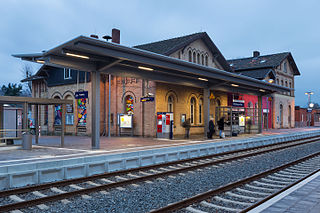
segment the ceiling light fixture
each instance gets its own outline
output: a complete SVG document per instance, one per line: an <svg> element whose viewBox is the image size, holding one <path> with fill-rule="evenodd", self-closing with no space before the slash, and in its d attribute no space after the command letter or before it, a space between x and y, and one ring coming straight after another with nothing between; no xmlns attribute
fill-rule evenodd
<svg viewBox="0 0 320 213"><path fill-rule="evenodd" d="M89 59L89 57L87 56L81 55L70 53L66 52L68 53L64 53L68 56L71 56L85 59Z"/></svg>
<svg viewBox="0 0 320 213"><path fill-rule="evenodd" d="M38 63L44 64L46 62L43 60L36 60L37 64Z"/></svg>
<svg viewBox="0 0 320 213"><path fill-rule="evenodd" d="M239 87L239 85L235 84L231 84L231 86L235 87Z"/></svg>
<svg viewBox="0 0 320 213"><path fill-rule="evenodd" d="M207 81L208 81L208 79L202 78L199 77L198 80Z"/></svg>
<svg viewBox="0 0 320 213"><path fill-rule="evenodd" d="M150 71L153 71L155 69L151 68L142 66L138 66L139 69Z"/></svg>
<svg viewBox="0 0 320 213"><path fill-rule="evenodd" d="M263 89L259 89L260 92L267 92Z"/></svg>

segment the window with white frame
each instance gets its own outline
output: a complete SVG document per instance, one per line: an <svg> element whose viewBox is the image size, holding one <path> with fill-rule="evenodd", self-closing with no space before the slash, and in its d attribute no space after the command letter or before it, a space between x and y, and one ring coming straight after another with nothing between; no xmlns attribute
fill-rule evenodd
<svg viewBox="0 0 320 213"><path fill-rule="evenodd" d="M71 69L64 68L64 79L71 79L72 78L71 75Z"/></svg>

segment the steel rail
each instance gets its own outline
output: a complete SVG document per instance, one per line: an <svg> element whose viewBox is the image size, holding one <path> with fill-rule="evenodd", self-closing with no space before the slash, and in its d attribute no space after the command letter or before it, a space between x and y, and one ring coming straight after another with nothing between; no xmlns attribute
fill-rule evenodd
<svg viewBox="0 0 320 213"><path fill-rule="evenodd" d="M187 198L181 201L176 202L169 205L155 210L151 210L149 213L165 213L179 210L180 209L187 207L192 204L199 202L214 196L231 190L235 188L245 184L261 178L282 170L294 165L300 163L309 159L317 156L320 155L320 151L316 153L312 154L295 161L293 161L287 164L271 169L241 180L234 182L228 184L213 190L210 190L204 193L199 194L194 196L190 198ZM246 212L245 210L242 212Z"/></svg>
<svg viewBox="0 0 320 213"><path fill-rule="evenodd" d="M223 159L216 159L206 163L202 163L197 165L185 167L180 168L169 171L165 171L160 173L143 176L113 183L105 184L101 185L70 192L29 200L24 201L5 205L0 207L0 212L14 210L14 209L25 208L31 206L38 205L43 203L55 201L64 199L69 197L73 197L77 195L90 193L103 190L131 184L151 179L155 179L161 177L183 172L190 170L193 170L225 162L253 156L261 154L268 152L305 144L308 139L299 139L305 142L300 143L287 145L286 146L267 149L261 151L243 154L242 155L227 157ZM113 176L123 174L127 174L133 172L137 172L143 170L150 169L154 169L155 166L159 167L168 166L167 164L159 164L157 165L147 166L142 168L136 168L128 170L114 172L101 175L97 175L89 177L73 179L52 183L35 186L28 187L0 192L0 195L7 195L23 193L44 189L50 188L55 186L59 186L73 184L80 182L85 182L91 180ZM308 143L314 142L319 140L319 137L311 137ZM175 162L171 162L168 164L177 164L181 163L179 160L179 163ZM195 161L195 159L186 159L185 161ZM257 149L257 147L249 149ZM204 157L209 159L209 156ZM14 192L20 192L18 193L12 193Z"/></svg>
<svg viewBox="0 0 320 213"><path fill-rule="evenodd" d="M315 136L302 139L296 139L291 141L290 144L287 142L283 142L275 144L272 144L244 149L237 150L220 153L193 158L186 159L164 163L146 166L124 170L116 171L108 173L98 174L86 177L77 178L47 183L43 184L11 189L0 191L0 197L9 196L9 195L27 193L27 192L41 190L53 187L61 186L65 186L71 184L81 183L86 181L93 180L115 176L126 174L134 172L138 172L144 170L156 169L156 168L174 165L184 163L205 159L224 156L243 152L248 151L252 151L267 148L277 147L271 150L277 150L294 146L297 146L303 144L315 142L319 140L320 136ZM252 156L257 154L255 153L251 153L244 155L239 155L237 159ZM214 161L214 164L220 163L232 160L232 158L227 158L223 161ZM270 150L263 151L259 153L262 154ZM298 141L304 141L299 143L294 143ZM193 167L188 167L191 169ZM283 145L285 146L278 146Z"/></svg>

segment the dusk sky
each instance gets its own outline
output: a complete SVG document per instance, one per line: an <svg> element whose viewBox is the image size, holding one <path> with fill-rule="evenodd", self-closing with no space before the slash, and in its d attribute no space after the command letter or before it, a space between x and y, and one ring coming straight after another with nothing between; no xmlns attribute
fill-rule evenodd
<svg viewBox="0 0 320 213"><path fill-rule="evenodd" d="M121 44L131 46L185 35L197 32L207 32L213 41L227 59L246 57L250 57L253 50L258 50L262 55L283 52L291 52L302 76L295 77L296 105L305 106L307 101L306 91L313 91L312 101L320 103L319 75L320 61L320 30L319 26L320 14L320 1L312 0L305 1L291 0L264 0L192 1L184 0L176 1L170 0L154 1L148 0L114 1L94 0L56 0L52 1L40 0L2 0L0 11L0 67L1 73L0 84L17 83L23 78L21 70L26 62L13 58L10 54L25 53L34 53L50 49L75 37L82 35L96 34L100 36L110 35L113 27L121 30ZM35 72L39 66L32 64Z"/></svg>

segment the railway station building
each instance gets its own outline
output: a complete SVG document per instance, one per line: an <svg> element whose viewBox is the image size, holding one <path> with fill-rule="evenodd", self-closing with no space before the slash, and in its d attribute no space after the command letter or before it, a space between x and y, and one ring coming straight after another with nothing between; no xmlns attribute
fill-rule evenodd
<svg viewBox="0 0 320 213"><path fill-rule="evenodd" d="M221 117L225 117L225 124L226 134L236 131L241 133L248 131L247 124L250 119L251 130L258 132L263 128L262 109L263 104L270 105L271 101L269 97L275 92L286 93L291 92L290 88L273 83L276 79L274 72L267 72L262 80L237 73L224 57L208 35L204 32L132 47L120 45L120 30L112 29L112 42L108 42L94 38L81 36L47 51L37 54L18 54L13 56L26 60L44 64L34 76L22 81L32 81L33 97L52 98L73 100L74 105L66 106L66 127L64 132L77 135L82 134L91 135L93 139L93 146L98 144L98 136L103 135L120 135L124 134L155 137L170 137L170 132L175 136L184 135L185 130L182 124L189 118L191 126L190 134L205 135L208 130L208 125L210 118L216 123ZM61 107L57 105L54 110L42 108L43 112L40 117L41 129L52 133L60 131ZM252 107L244 104L244 97L254 97L256 105Z"/></svg>

